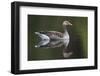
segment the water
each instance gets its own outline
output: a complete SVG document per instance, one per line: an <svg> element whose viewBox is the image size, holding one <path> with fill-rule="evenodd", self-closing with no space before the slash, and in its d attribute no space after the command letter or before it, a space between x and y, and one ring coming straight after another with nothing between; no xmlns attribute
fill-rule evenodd
<svg viewBox="0 0 100 76"><path fill-rule="evenodd" d="M88 40L87 42L88 36L88 32L87 34L88 30L87 31L88 24L87 26L88 18L86 17L80 17L58 16L51 16L35 15L28 15L28 59L29 61L36 60L48 60L65 59L74 59L87 58L88 56L88 51L87 47L88 43L87 44ZM67 29L70 37L70 41L66 49L62 42L59 42L63 45L62 46L53 48L51 47L47 48L46 46L37 48L34 46L36 45L40 42L39 39L35 33L35 32L40 31L58 31L63 33L64 32L63 28L62 23L65 20L67 20L73 24L72 26L67 26ZM71 54L67 57L64 57L64 50L66 50L68 54Z"/></svg>

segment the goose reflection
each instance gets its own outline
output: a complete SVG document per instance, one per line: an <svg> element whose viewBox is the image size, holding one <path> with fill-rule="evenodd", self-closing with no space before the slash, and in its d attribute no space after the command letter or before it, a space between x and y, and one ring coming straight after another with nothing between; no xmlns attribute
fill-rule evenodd
<svg viewBox="0 0 100 76"><path fill-rule="evenodd" d="M70 41L70 37L67 30L66 26L71 25L73 25L68 21L64 21L62 24L64 28L64 33L59 32L55 31L45 31L35 32L36 35L39 36L40 40L38 44L34 46L37 48L51 48L64 47L62 53L63 53L63 57L66 58L70 57L72 54L72 52L68 51L68 49L67 48Z"/></svg>

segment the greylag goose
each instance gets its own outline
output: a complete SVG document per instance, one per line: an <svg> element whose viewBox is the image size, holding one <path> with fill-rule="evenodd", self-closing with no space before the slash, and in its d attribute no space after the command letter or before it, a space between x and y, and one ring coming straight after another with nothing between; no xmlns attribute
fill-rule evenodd
<svg viewBox="0 0 100 76"><path fill-rule="evenodd" d="M39 32L35 32L35 34L39 36L41 39L41 41L36 45L34 46L39 48L40 47L50 48L60 47L63 45L64 45L63 54L64 58L68 58L71 54L72 56L72 52L68 52L67 49L67 47L69 43L69 35L66 27L69 25L73 25L68 21L64 21L62 24L64 29L64 33L59 32L55 31L44 31L46 32L43 31Z"/></svg>
<svg viewBox="0 0 100 76"><path fill-rule="evenodd" d="M64 21L62 24L64 29L64 33L63 33L56 31L45 31L35 32L35 34L39 36L42 40L61 40L65 39L69 40L69 36L66 26L71 25L73 25L68 21Z"/></svg>

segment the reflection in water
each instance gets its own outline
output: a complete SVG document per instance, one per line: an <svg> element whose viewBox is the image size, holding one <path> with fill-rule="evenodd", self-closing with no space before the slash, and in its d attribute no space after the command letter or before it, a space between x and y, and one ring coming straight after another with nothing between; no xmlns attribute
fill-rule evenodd
<svg viewBox="0 0 100 76"><path fill-rule="evenodd" d="M65 39L59 40L61 39L57 40L49 40L47 39L43 40L41 39L37 45L34 46L37 48L51 48L64 47L62 53L63 53L63 57L66 58L70 57L72 54L72 52L69 52L67 49L69 43L69 39Z"/></svg>
<svg viewBox="0 0 100 76"><path fill-rule="evenodd" d="M36 32L34 33L40 37L38 38L41 38L40 42L36 45L34 46L37 48L43 47L48 48L54 48L64 46L63 53L63 57L66 58L70 57L71 54L72 56L72 52L68 52L67 49L67 47L69 43L69 38L70 38L67 30L67 26L72 26L72 25L69 21L65 20L67 21L63 21L62 26L63 24L64 33L63 33L56 31L44 31Z"/></svg>

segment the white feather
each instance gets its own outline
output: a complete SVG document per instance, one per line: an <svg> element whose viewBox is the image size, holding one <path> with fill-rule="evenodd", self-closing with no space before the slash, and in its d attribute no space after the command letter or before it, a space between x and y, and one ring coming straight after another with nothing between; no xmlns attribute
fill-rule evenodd
<svg viewBox="0 0 100 76"><path fill-rule="evenodd" d="M50 40L50 39L47 35L39 33L40 32L35 32L35 34L36 34L43 40Z"/></svg>

